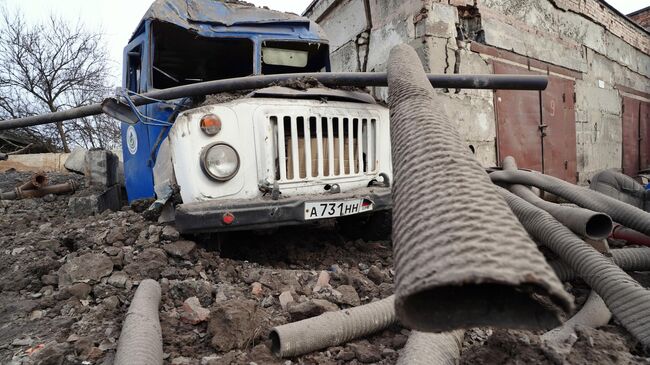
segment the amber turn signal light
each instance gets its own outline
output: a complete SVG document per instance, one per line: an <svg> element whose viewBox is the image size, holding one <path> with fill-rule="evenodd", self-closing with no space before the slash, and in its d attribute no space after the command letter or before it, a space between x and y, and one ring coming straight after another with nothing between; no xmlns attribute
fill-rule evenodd
<svg viewBox="0 0 650 365"><path fill-rule="evenodd" d="M220 132L222 125L221 121L219 117L213 114L207 114L201 118L200 125L201 130L206 134L210 136L214 136Z"/></svg>

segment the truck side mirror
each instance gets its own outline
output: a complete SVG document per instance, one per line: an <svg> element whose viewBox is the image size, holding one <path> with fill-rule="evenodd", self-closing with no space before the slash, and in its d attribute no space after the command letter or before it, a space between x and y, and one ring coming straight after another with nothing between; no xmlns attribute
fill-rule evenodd
<svg viewBox="0 0 650 365"><path fill-rule="evenodd" d="M101 107L103 112L111 117L116 119L122 122L133 125L138 123L139 119L138 117L129 106L120 102L115 98L107 98L102 102Z"/></svg>

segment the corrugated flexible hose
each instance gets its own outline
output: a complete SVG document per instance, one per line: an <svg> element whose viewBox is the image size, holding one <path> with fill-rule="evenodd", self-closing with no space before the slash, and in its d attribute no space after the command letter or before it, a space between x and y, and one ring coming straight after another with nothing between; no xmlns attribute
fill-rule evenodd
<svg viewBox="0 0 650 365"><path fill-rule="evenodd" d="M602 212L608 214L614 221L650 236L650 213L628 204L605 195L596 191L574 185L554 177L547 175L522 171L497 171L489 174L492 181L499 184L519 184L533 186L561 197L582 207L598 212Z"/></svg>
<svg viewBox="0 0 650 365"><path fill-rule="evenodd" d="M534 299L532 292L548 297L562 308L572 308L572 301L539 251L498 193L484 170L462 142L456 127L450 122L426 77L417 54L408 45L399 45L391 50L388 67L392 151L394 172L393 197L393 239L396 275L396 311L399 321L406 326L424 332L439 332L482 326L513 328L552 328L560 323L555 313Z"/></svg>
<svg viewBox="0 0 650 365"><path fill-rule="evenodd" d="M540 337L545 346L551 349L556 355L561 357L559 360L564 360L562 357L567 355L570 351L577 339L576 328L581 327L597 328L606 325L610 320L612 315L601 297L593 291L592 291L582 308L573 316L559 327L547 332Z"/></svg>
<svg viewBox="0 0 650 365"><path fill-rule="evenodd" d="M646 347L650 345L650 291L645 289L614 263L585 242L543 210L534 206L503 188L498 189L526 229L533 237L553 251L575 271L593 290L601 296L613 314L630 333Z"/></svg>
<svg viewBox="0 0 650 365"><path fill-rule="evenodd" d="M394 296L390 296L384 299L360 306L335 312L327 312L318 316L279 326L272 329L270 336L272 343L272 352L279 357L290 357L297 356L344 343L373 333L384 329L396 322L394 306Z"/></svg>
<svg viewBox="0 0 650 365"><path fill-rule="evenodd" d="M561 223L566 226L578 235L595 240L599 240L607 238L612 231L613 223L610 217L604 213L596 212L583 208L560 205L544 200L534 193L527 186L516 184L506 186L511 192L532 204L548 212ZM503 161L503 169L506 171L518 171L515 159L509 155Z"/></svg>
<svg viewBox="0 0 650 365"><path fill-rule="evenodd" d="M610 250L613 262L623 270L626 271L646 271L650 270L650 248L623 248L621 249L614 249ZM554 261L549 263L553 269L562 281L571 281L577 278L578 276L575 272L567 263L560 261Z"/></svg>
<svg viewBox="0 0 650 365"><path fill-rule="evenodd" d="M464 330L455 330L450 332L436 333L427 333L416 331L412 331L404 348L400 351L400 355L397 364L400 365L456 365L460 356L464 334Z"/></svg>
<svg viewBox="0 0 650 365"><path fill-rule="evenodd" d="M150 279L146 279L141 282L135 293L124 321L119 339L114 362L115 365L159 365L163 364L162 334L158 315L161 290L157 281Z"/></svg>

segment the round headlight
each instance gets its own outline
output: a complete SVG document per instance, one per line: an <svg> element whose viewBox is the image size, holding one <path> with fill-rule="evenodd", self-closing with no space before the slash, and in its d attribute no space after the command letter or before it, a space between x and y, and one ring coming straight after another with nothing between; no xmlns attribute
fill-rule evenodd
<svg viewBox="0 0 650 365"><path fill-rule="evenodd" d="M226 181L232 179L238 171L240 164L239 156L235 149L229 145L224 143L215 143L204 149L201 156L201 166L205 174L211 178L218 181Z"/></svg>
<svg viewBox="0 0 650 365"><path fill-rule="evenodd" d="M208 114L203 116L200 122L200 127L203 132L208 135L212 136L217 134L220 132L222 125L220 118L214 114Z"/></svg>

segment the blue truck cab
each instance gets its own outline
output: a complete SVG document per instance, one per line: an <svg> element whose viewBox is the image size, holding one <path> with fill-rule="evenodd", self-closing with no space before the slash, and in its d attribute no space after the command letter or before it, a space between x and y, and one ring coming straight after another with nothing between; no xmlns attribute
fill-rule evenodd
<svg viewBox="0 0 650 365"><path fill-rule="evenodd" d="M318 25L308 19L295 15L255 7L239 1L225 2L214 0L156 0L144 16L124 51L123 65L123 88L136 93L206 81L264 74L330 71L328 43ZM153 168L161 141L165 139L170 128L162 123L153 122L149 124L122 125L122 142L127 193L129 201L154 197ZM303 67L294 67L264 63L262 55L264 47L308 50L308 64ZM154 103L138 108L142 114L155 120L166 121L173 115L174 108L166 103Z"/></svg>
<svg viewBox="0 0 650 365"><path fill-rule="evenodd" d="M125 183L129 201L155 197L169 208L180 233L210 232L273 227L330 218L371 217L377 212L385 212L390 206L389 182L392 177L388 110L363 91L334 90L319 86L306 90L274 86L252 91L239 98L208 102L209 96L198 102L196 98L154 103L137 107L139 115L136 122L122 124ZM300 16L257 7L240 1L196 0L156 0L144 16L124 51L123 96L209 81L260 75L295 73L330 72L328 41L317 24ZM166 200L172 190L178 191L182 202L171 204Z"/></svg>

